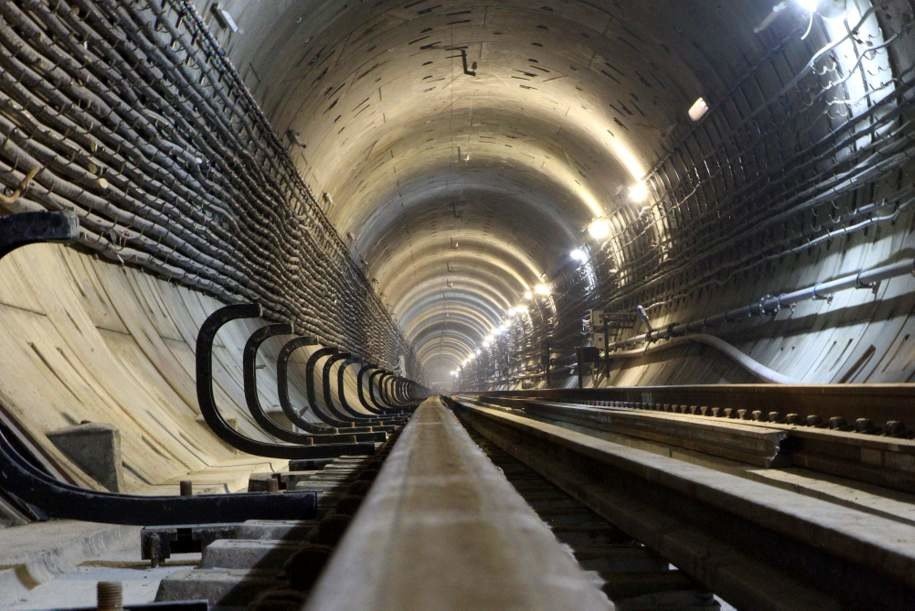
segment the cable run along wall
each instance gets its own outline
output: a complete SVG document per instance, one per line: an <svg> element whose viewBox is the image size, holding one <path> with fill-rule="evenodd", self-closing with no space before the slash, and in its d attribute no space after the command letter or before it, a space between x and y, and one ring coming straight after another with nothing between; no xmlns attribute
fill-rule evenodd
<svg viewBox="0 0 915 611"><path fill-rule="evenodd" d="M2 3L0 11L0 107L0 183L9 190L2 209L8 212L44 209L76 211L81 223L80 245L108 259L133 265L228 302L255 301L263 306L266 318L294 323L297 331L394 368L403 354L411 376L420 376L414 355L364 275L296 171L262 113L190 4L181 0L154 0L142 3L78 0L49 4L41 2Z"/></svg>

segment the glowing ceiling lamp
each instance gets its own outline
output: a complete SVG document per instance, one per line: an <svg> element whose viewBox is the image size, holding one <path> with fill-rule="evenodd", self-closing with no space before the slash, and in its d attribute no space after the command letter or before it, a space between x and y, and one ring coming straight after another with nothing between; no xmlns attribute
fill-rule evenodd
<svg viewBox="0 0 915 611"><path fill-rule="evenodd" d="M552 290L551 286L547 283L542 282L537 284L534 288L534 293L539 296L543 297L551 295Z"/></svg>
<svg viewBox="0 0 915 611"><path fill-rule="evenodd" d="M527 301L529 301L533 299L533 293L531 290L527 290L523 295L523 299Z"/></svg>
<svg viewBox="0 0 915 611"><path fill-rule="evenodd" d="M587 229L589 234L592 239L600 241L604 240L609 237L611 229L610 220L604 217L596 218L589 224Z"/></svg>
<svg viewBox="0 0 915 611"><path fill-rule="evenodd" d="M628 188L628 198L634 203L643 203L647 201L650 194L647 184L643 181L639 181Z"/></svg>
<svg viewBox="0 0 915 611"><path fill-rule="evenodd" d="M697 122L703 118L708 111L709 107L706 101L703 97L699 97L688 110L688 115L693 122Z"/></svg>
<svg viewBox="0 0 915 611"><path fill-rule="evenodd" d="M585 263L588 259L588 255L587 251L583 248L579 248L572 249L569 254L570 258L578 263Z"/></svg>

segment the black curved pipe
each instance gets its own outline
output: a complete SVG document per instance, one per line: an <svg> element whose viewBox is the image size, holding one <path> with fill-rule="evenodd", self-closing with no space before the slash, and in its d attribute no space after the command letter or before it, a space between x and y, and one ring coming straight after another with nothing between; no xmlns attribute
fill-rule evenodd
<svg viewBox="0 0 915 611"><path fill-rule="evenodd" d="M359 427L345 423L338 423L340 427L332 425L333 421L320 411L315 408L314 402L310 399L305 409L311 408L315 414L323 422L321 424L305 420L302 416L291 404L289 393L288 375L289 361L295 351L304 347L320 345L312 338L299 337L287 342L281 350L278 357L277 370L278 396L281 407L288 418L300 428L309 432L320 433L366 433L373 432L373 428L366 426ZM306 391L313 397L314 392L310 382L306 378Z"/></svg>
<svg viewBox="0 0 915 611"><path fill-rule="evenodd" d="M374 380L376 376L383 375L387 372L379 368L372 372L369 376L368 381L369 394L373 403L379 407L383 412L387 412L391 407L383 404L375 394L375 390L376 386Z"/></svg>
<svg viewBox="0 0 915 611"><path fill-rule="evenodd" d="M265 493L202 495L185 497L169 496L144 496L92 491L60 481L37 468L0 432L0 483L5 491L39 508L49 517L128 525L154 525L198 523L203 515L210 522L235 522L251 519L299 519L315 517L317 508L317 493L303 492L280 495ZM19 247L42 242L67 242L78 236L78 222L75 215L53 212L19 214L0 218L0 259Z"/></svg>
<svg viewBox="0 0 915 611"><path fill-rule="evenodd" d="M373 417L366 414L359 414L351 409L346 402L345 396L342 392L338 398L341 407L338 409L333 399L330 375L334 365L338 362L352 359L352 354L336 351L326 359L322 368L322 387L325 404L333 413L339 414L345 418L351 418L357 421L370 422L376 425L391 424L399 421L396 416L385 415ZM343 372L342 365L338 374Z"/></svg>
<svg viewBox="0 0 915 611"><path fill-rule="evenodd" d="M218 437L233 447L250 454L280 458L296 459L334 457L339 456L343 452L374 453L374 444L331 444L307 446L298 446L284 445L262 442L245 436L232 429L223 418L216 407L213 392L212 369L212 350L215 337L221 327L234 319L259 317L262 311L259 305L251 304L240 304L222 307L210 315L202 325L198 334L196 347L197 382L198 400L204 419Z"/></svg>
<svg viewBox="0 0 915 611"><path fill-rule="evenodd" d="M390 390L391 402L397 410L403 412L413 406L412 400L408 390L409 381L400 376L392 375L390 382Z"/></svg>
<svg viewBox="0 0 915 611"><path fill-rule="evenodd" d="M236 522L251 519L300 519L317 516L317 493L308 491L284 494L252 493L199 495L185 497L175 496L147 496L91 491L62 482L38 470L16 451L0 432L0 480L5 491L39 508L50 517L116 524L137 525L157 525L199 523L204 516L207 522L217 523Z"/></svg>
<svg viewBox="0 0 915 611"><path fill-rule="evenodd" d="M0 218L0 260L14 250L27 245L45 242L69 242L79 237L79 223L76 215L68 212L30 212L10 215Z"/></svg>
<svg viewBox="0 0 915 611"><path fill-rule="evenodd" d="M397 408L389 402L385 394L382 381L379 381L377 385L378 390L381 400L375 397L374 390L376 387L372 380L379 375L383 377L391 375L388 371L380 369L369 375L369 389L370 395L375 403L380 406L383 411L388 412L395 410Z"/></svg>
<svg viewBox="0 0 915 611"><path fill-rule="evenodd" d="M381 414L382 412L380 407L369 402L365 392L364 376L367 371L378 368L376 366L368 363L364 363L357 374L357 393L360 403L364 409L373 414Z"/></svg>
<svg viewBox="0 0 915 611"><path fill-rule="evenodd" d="M308 402L317 415L323 411L318 408L315 389L315 370L318 360L324 357L329 357L338 353L337 348L331 347L323 347L312 353L306 363L306 369L305 374L307 397ZM355 426L355 420L347 417L347 416L338 412L332 402L326 402L323 408L328 413L324 414L330 421L341 423L339 426ZM328 390L325 386L324 391Z"/></svg>
<svg viewBox="0 0 915 611"><path fill-rule="evenodd" d="M380 388L375 379L377 375L383 375L386 371L380 367L375 366L373 372L368 375L367 385L370 398L377 407L378 410L385 414L389 412L389 408L382 403L382 398L380 394Z"/></svg>
<svg viewBox="0 0 915 611"><path fill-rule="evenodd" d="M243 359L244 389L247 406L253 418L266 432L283 441L305 445L322 444L385 441L387 437L384 432L352 434L319 433L313 434L292 432L282 428L272 421L263 409L259 399L257 387L256 362L257 353L261 345L270 338L293 334L293 329L289 323L267 325L254 332L246 342Z"/></svg>
<svg viewBox="0 0 915 611"><path fill-rule="evenodd" d="M340 414L342 417L357 420L366 420L370 418L366 415L361 415L351 412L344 407L345 403L345 399L340 395L341 407L338 411L334 403L332 394L330 374L334 364L340 361L344 361L351 358L350 354L343 352L336 351L330 354L323 364L321 377L322 381L322 392L325 405L335 413Z"/></svg>
<svg viewBox="0 0 915 611"><path fill-rule="evenodd" d="M345 388L345 374L347 370L351 365L360 363L361 362L357 359L350 356L342 362L338 368L337 375L337 393L343 410L347 412L363 418L370 416L370 414L360 413L350 405L346 397Z"/></svg>

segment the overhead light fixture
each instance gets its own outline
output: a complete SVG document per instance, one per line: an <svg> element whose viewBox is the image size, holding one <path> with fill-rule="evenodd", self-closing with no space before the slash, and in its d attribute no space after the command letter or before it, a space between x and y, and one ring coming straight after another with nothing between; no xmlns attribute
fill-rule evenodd
<svg viewBox="0 0 915 611"><path fill-rule="evenodd" d="M572 250L569 254L570 258L575 261L579 263L585 263L588 259L588 254L585 249L579 247Z"/></svg>
<svg viewBox="0 0 915 611"><path fill-rule="evenodd" d="M688 110L688 115L693 122L697 122L702 119L708 111L709 107L706 101L703 97L699 97Z"/></svg>
<svg viewBox="0 0 915 611"><path fill-rule="evenodd" d="M549 296L551 293L551 286L546 283L538 283L534 288L534 293L539 296Z"/></svg>
<svg viewBox="0 0 915 611"><path fill-rule="evenodd" d="M609 219L603 217L595 218L589 225L587 229L589 234L592 239L600 241L604 240L609 237L611 228Z"/></svg>
<svg viewBox="0 0 915 611"><path fill-rule="evenodd" d="M634 203L643 203L647 201L650 195L647 184L643 181L639 181L628 188L628 198Z"/></svg>

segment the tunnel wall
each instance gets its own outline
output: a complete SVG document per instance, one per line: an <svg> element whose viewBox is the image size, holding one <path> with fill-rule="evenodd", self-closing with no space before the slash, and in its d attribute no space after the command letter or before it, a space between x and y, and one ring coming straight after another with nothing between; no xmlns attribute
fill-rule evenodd
<svg viewBox="0 0 915 611"><path fill-rule="evenodd" d="M839 19L826 8L808 21L793 6L757 32L770 8L756 3L646 2L637 9L617 3L551 3L519 8L518 27L535 18L543 30L573 24L568 36L598 49L595 37L616 37L644 58L642 65L628 66L621 57L592 62L590 69L618 82L613 97L606 100L622 133L639 133L637 154L648 164L649 203L641 207L610 193L612 236L591 246L588 265L562 264L552 269L553 297L533 302L529 323L506 334L469 367L465 387L544 385L543 348L552 348L551 385L576 384L574 348L590 343L581 333L581 320L592 307L604 310L614 321L613 342L642 333L648 328L634 315L637 304L645 307L654 330L703 318L789 291L911 257L912 195L913 15L910 2L848 0ZM328 119L319 106L301 106L312 117L298 120L285 94L308 74L329 87L325 105L363 77L356 66L372 71L381 87L393 79L382 68L390 54L422 55L418 46L372 45L398 19L416 23L414 37L425 42L448 39L448 31L475 27L486 36L513 34L477 24L476 7L419 2L408 9L390 6L397 19L360 20L362 8L325 2L275 3L268 8L243 2L195 2L280 134L291 126L320 124ZM785 378L805 382L909 382L915 370L911 341L912 276L898 276L873 287L845 290L826 299L802 301L758 316L704 329ZM707 344L689 343L634 359L625 345L610 363L610 374L587 379L591 384L682 383L760 380L744 366ZM325 142L288 142L300 171L318 185L335 182L308 146L330 146ZM684 111L693 98L684 89L700 91L712 108L699 123L689 122ZM664 82L665 66L655 65L659 45L668 58L687 67L679 82ZM676 91L682 107L666 107L650 94L660 85ZM357 44L367 48L354 67L333 63ZM220 24L213 7L228 10L241 28L235 31ZM601 33L583 17L605 15L611 25ZM660 112L666 122L646 129L647 112ZM296 58L296 67L274 60L278 57ZM348 111L340 108L340 125L347 126Z"/></svg>
<svg viewBox="0 0 915 611"><path fill-rule="evenodd" d="M197 404L194 349L198 329L206 317L223 304L204 294L60 245L37 245L18 250L0 263L0 335L4 374L0 378L0 408L64 475L86 484L86 476L47 440L47 433L88 421L112 425L120 432L123 457L124 492L173 493L180 479L192 479L199 490L244 490L251 472L284 469L286 461L241 454L218 439L204 421ZM247 411L242 383L242 350L251 332L269 321L248 319L230 323L219 333L214 351L214 395L221 412L244 436L269 441ZM270 339L259 352L257 376L261 403L268 413L278 413L276 358L280 347L293 336ZM290 401L297 410L307 404L304 380L305 363L315 348L305 347L292 356L290 371ZM355 367L348 368L346 382L348 404L358 406L355 390ZM318 384L319 407L324 407L322 386ZM312 411L304 412L306 420L319 421ZM336 384L331 397L337 400Z"/></svg>
<svg viewBox="0 0 915 611"><path fill-rule="evenodd" d="M9 213L31 209L74 210L81 219L80 246L123 264L134 265L227 302L252 301L262 304L269 319L293 322L299 330L394 368L403 356L414 370L416 361L368 281L302 181L234 70L189 6L180 0L159 2L4 3L0 9L3 110L0 121L3 138L0 179L10 192L25 191L5 204Z"/></svg>

